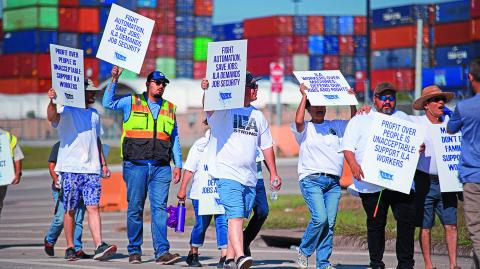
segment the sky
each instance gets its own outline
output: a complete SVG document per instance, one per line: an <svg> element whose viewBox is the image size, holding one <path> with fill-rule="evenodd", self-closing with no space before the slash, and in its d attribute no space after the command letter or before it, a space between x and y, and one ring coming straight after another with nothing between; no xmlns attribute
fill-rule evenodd
<svg viewBox="0 0 480 269"><path fill-rule="evenodd" d="M239 22L244 19L274 15L293 15L295 8L292 0L214 0L214 5L213 24L222 24L226 23ZM366 15L366 0L301 0L298 4L298 11L299 15ZM446 2L453 0L371 0L371 9L412 4L422 4Z"/></svg>

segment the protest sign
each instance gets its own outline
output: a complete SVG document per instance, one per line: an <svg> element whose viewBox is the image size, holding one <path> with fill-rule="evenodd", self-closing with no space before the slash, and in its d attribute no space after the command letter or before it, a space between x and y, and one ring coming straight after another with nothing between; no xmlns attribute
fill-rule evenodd
<svg viewBox="0 0 480 269"><path fill-rule="evenodd" d="M313 106L323 106L346 105L357 105L358 102L353 94L349 94L348 91L351 87L345 79L339 70L325 70L321 71L297 71L293 72L299 83L304 83L307 88L307 97Z"/></svg>
<svg viewBox="0 0 480 269"><path fill-rule="evenodd" d="M217 185L215 180L208 177L202 177L195 180L202 180L200 186L201 191L199 195L199 206L198 215L209 215L224 214L225 212L224 208L219 202L219 198Z"/></svg>
<svg viewBox="0 0 480 269"><path fill-rule="evenodd" d="M409 194L419 157L419 148L424 139L425 129L418 125L408 121L379 113L375 111L374 118L368 139L363 159L361 166L364 174L364 181L374 184L396 191Z"/></svg>
<svg viewBox="0 0 480 269"><path fill-rule="evenodd" d="M96 57L103 60L131 71L139 74L142 66L155 22L152 20L115 4L112 4L110 12Z"/></svg>
<svg viewBox="0 0 480 269"><path fill-rule="evenodd" d="M458 165L460 158L461 140L462 136L461 132L451 135L446 132L446 122L430 126L427 131L427 135L432 138L434 150L435 150L435 157L438 173L441 192L459 192L463 191L462 185L458 178Z"/></svg>
<svg viewBox="0 0 480 269"><path fill-rule="evenodd" d="M246 76L247 44L247 40L234 40L236 41L210 42L208 45L208 54L206 76L209 82L209 88L205 91L204 108L205 111L220 110L244 107L245 80Z"/></svg>
<svg viewBox="0 0 480 269"><path fill-rule="evenodd" d="M52 88L56 91L57 97L54 101L57 104L81 108L85 108L85 87L83 50L61 46L53 44L50 44L50 53L52 77Z"/></svg>
<svg viewBox="0 0 480 269"><path fill-rule="evenodd" d="M7 185L11 184L14 178L15 174L13 163L13 159L11 154L9 136L5 133L1 134L0 135L0 186Z"/></svg>

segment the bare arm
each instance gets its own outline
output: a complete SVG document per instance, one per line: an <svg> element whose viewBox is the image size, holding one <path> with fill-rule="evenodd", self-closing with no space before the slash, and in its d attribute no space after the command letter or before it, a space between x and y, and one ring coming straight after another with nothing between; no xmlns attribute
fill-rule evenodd
<svg viewBox="0 0 480 269"><path fill-rule="evenodd" d="M53 181L53 185L56 186L58 185L58 176L54 170L56 163L54 162L49 162L48 165L50 175Z"/></svg>
<svg viewBox="0 0 480 269"><path fill-rule="evenodd" d="M305 113L305 108L307 100L306 91L305 93L306 87L303 83L300 86L300 92L302 96L302 98L297 109L295 117L295 123L297 132L303 132L305 125L304 121Z"/></svg>
<svg viewBox="0 0 480 269"><path fill-rule="evenodd" d="M205 78L203 78L201 83L201 87L204 92L202 93L204 93L202 97L202 107L204 107L205 92L209 87L209 81ZM210 117L214 112L215 111L206 111L207 116Z"/></svg>
<svg viewBox="0 0 480 269"><path fill-rule="evenodd" d="M179 190L177 194L177 198L180 200L185 200L186 196L186 190L188 183L193 176L193 174L192 172L188 170L184 170L182 182Z"/></svg>
<svg viewBox="0 0 480 269"><path fill-rule="evenodd" d="M362 180L364 177L364 175L360 165L358 163L355 158L355 154L351 151L346 150L342 152L344 152L344 155L345 159L350 167L351 170L354 177L358 180Z"/></svg>
<svg viewBox="0 0 480 269"><path fill-rule="evenodd" d="M273 183L276 178L279 182L279 184L276 189L279 190L281 186L282 182L282 179L278 176L276 167L275 156L273 149L273 147L271 147L264 150L262 150L263 156L264 154L265 163L270 174L270 186L273 186Z"/></svg>
<svg viewBox="0 0 480 269"><path fill-rule="evenodd" d="M97 144L100 155L100 161L102 172L103 174L101 175L105 178L109 178L111 173L109 169L107 163L103 150L102 143L100 137L97 137Z"/></svg>
<svg viewBox="0 0 480 269"><path fill-rule="evenodd" d="M56 97L56 93L54 89L53 88L48 91L48 96L50 99L50 101L47 108L47 118L52 124L56 125L58 124L60 119L60 115L57 111L57 105L53 103L53 99L57 98Z"/></svg>
<svg viewBox="0 0 480 269"><path fill-rule="evenodd" d="M12 182L13 185L15 185L19 183L22 175L22 160L16 160L18 161L14 161L14 164L15 176Z"/></svg>

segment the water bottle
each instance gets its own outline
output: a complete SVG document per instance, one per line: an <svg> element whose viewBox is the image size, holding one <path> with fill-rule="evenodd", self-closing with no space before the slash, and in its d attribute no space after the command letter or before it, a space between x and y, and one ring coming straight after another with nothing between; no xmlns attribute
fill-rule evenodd
<svg viewBox="0 0 480 269"><path fill-rule="evenodd" d="M176 211L177 215L177 223L175 228L175 232L178 232L183 233L184 231L185 225L186 209L184 201L179 201Z"/></svg>
<svg viewBox="0 0 480 269"><path fill-rule="evenodd" d="M273 182L271 187L270 198L273 202L274 201L278 199L278 188L280 184L280 182L277 177Z"/></svg>

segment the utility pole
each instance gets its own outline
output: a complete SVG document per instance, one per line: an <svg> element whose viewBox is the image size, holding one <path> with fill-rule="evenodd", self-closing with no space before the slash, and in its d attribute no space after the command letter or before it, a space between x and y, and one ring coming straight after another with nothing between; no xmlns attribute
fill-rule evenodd
<svg viewBox="0 0 480 269"><path fill-rule="evenodd" d="M370 47L371 40L370 35L371 37L371 11L370 0L366 0L366 41L367 45L366 50L366 76L365 83L364 104L368 104L370 100L369 91L370 91L371 75L371 45Z"/></svg>

